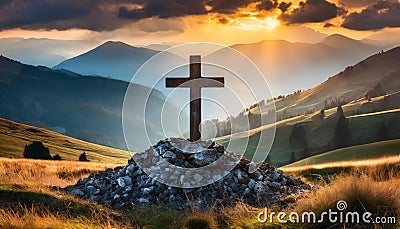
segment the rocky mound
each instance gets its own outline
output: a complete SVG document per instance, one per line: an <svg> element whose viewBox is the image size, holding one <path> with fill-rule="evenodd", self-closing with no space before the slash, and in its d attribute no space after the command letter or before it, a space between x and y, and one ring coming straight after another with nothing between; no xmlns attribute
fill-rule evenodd
<svg viewBox="0 0 400 229"><path fill-rule="evenodd" d="M164 140L142 153L135 154L133 158L129 160L127 166L102 171L79 180L76 185L66 187L64 191L86 199L93 200L116 209L155 204L163 204L172 205L179 208L187 208L194 205L204 208L211 206L224 206L241 201L253 206L260 207L268 206L279 203L279 199L286 196L300 193L312 188L298 178L286 175L280 170L265 162L253 173L248 172L250 161L242 158L236 166L227 175L215 182L208 185L196 188L183 188L173 187L159 182L148 175L137 165L136 161L148 158L167 161L172 164L184 168L196 168L206 166L224 155L238 156L225 150L223 146L215 143L207 144L205 149L202 145L177 146L183 142L178 139ZM167 170L162 174L167 174L174 179L179 179L179 177L174 178L173 173L168 174ZM195 179L203 179L199 174Z"/></svg>

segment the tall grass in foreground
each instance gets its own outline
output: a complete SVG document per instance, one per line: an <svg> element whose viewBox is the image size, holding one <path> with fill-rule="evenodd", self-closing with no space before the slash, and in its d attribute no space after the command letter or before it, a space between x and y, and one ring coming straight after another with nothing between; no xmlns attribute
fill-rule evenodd
<svg viewBox="0 0 400 229"><path fill-rule="evenodd" d="M316 191L308 195L308 198L298 202L293 210L300 213L313 211L318 215L331 209L337 212L337 201L344 200L347 204L346 212L357 212L361 214L367 211L372 213L374 217L396 217L396 224L386 225L373 224L369 225L364 224L360 224L361 228L398 228L400 225L400 181L399 164L385 164L377 166L352 168L351 172L337 175L330 183L321 187ZM345 225L339 225L332 228L350 228ZM327 220L321 225L333 226ZM322 228L324 226L318 225Z"/></svg>
<svg viewBox="0 0 400 229"><path fill-rule="evenodd" d="M85 218L87 217L68 218L60 217L60 215L55 214L48 211L41 210L39 211L34 208L26 208L22 211L14 211L11 209L7 209L7 211L0 209L0 227L8 229L21 228L95 228L111 228L121 228L122 226L117 224L111 220L107 222L97 222L96 220ZM138 227L131 227L134 228L140 228Z"/></svg>
<svg viewBox="0 0 400 229"><path fill-rule="evenodd" d="M281 200L288 203L288 207L272 206L268 208L269 212L273 211L277 214L282 211L286 213L286 218L292 212L297 212L300 216L304 212L315 212L318 220L321 212L337 211L337 202L341 200L346 201L347 205L345 212L357 212L361 215L367 211L372 213L374 217L396 217L396 223L392 224L349 224L341 223L333 224L329 222L326 216L324 222L318 224L308 223L310 224L296 223L279 223L275 215L273 222L269 222L261 223L257 221L257 214L264 209L253 208L242 203L238 203L236 206L226 208L221 211L214 211L214 214L206 216L211 220L218 223L218 228L333 228L338 228L342 229L349 228L400 228L400 164L383 164L378 166L360 167L356 167L331 177L329 181L325 183L319 183L318 189L306 194L297 196L288 196L292 201L287 201L288 198ZM200 220L204 218L204 213L191 214L191 220L197 216Z"/></svg>
<svg viewBox="0 0 400 229"><path fill-rule="evenodd" d="M355 225L332 225L327 222L323 224L281 224L277 222L269 223L261 223L257 221L257 213L264 209L254 208L242 203L238 203L234 206L221 209L212 208L206 211L193 207L190 211L183 211L173 210L163 207L138 208L133 211L123 213L111 210L106 207L69 197L50 191L49 186L64 186L75 183L81 177L87 176L88 173L116 166L112 164L108 165L90 162L48 161L20 159L10 159L0 158L0 228L138 228L137 224L143 227L154 228L295 228L356 228ZM400 228L400 163L387 163L381 165L350 168L346 170L338 169L341 173L329 177L327 183L319 183L317 190L300 196L291 196L282 201L286 203L288 207L272 206L267 209L277 212L283 211L288 213L294 211L300 213L313 211L318 214L329 209L336 210L336 203L340 200L346 201L348 205L346 210L361 212L369 211L375 216L397 216L397 225L359 225L359 228Z"/></svg>
<svg viewBox="0 0 400 229"><path fill-rule="evenodd" d="M67 161L51 161L43 160L21 159L16 159L0 158L0 182L19 184L31 184L37 187L42 188L50 186L55 186L64 187L76 183L79 178L86 176L91 173L106 169L107 168L112 168L118 166L115 164L109 164L89 162Z"/></svg>

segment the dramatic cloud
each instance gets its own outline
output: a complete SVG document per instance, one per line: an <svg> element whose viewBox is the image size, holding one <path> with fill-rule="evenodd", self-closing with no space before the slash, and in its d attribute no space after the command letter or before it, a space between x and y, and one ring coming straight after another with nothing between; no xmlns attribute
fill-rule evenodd
<svg viewBox="0 0 400 229"><path fill-rule="evenodd" d="M257 6L257 10L262 10L271 11L275 9L280 9L283 13L287 11L287 9L293 4L290 2L280 2L279 4L277 0L262 0Z"/></svg>
<svg viewBox="0 0 400 229"><path fill-rule="evenodd" d="M87 0L78 1L68 0L59 0L55 1L49 0L35 0L31 1L17 0L4 2L0 5L0 9L2 13L0 16L0 30L11 29L15 28L32 29L32 30L39 29L52 30L50 29L64 30L76 28L95 30L112 30L121 26L122 22L117 20L109 20L116 17L105 8L104 9L101 1Z"/></svg>
<svg viewBox="0 0 400 229"><path fill-rule="evenodd" d="M23 0L0 0L0 30L19 28L35 30L36 29L55 30L66 30L74 28L94 30L95 31L109 31L117 29L136 21L153 17L160 18L172 18L190 15L204 15L210 13L217 13L226 14L236 12L239 8L261 0L114 0L112 1L106 0L33 0L29 1Z"/></svg>
<svg viewBox="0 0 400 229"><path fill-rule="evenodd" d="M186 0L148 0L142 2L142 8L138 9L130 9L125 6L119 8L118 16L124 18L138 19L147 18L155 16L162 18L179 17L179 16L192 15L206 14L208 12L205 7L204 2L195 0L188 1Z"/></svg>
<svg viewBox="0 0 400 229"><path fill-rule="evenodd" d="M300 2L299 7L290 12L285 13L279 18L283 21L289 24L305 23L322 22L326 20L334 18L341 14L343 14L345 10L342 8L338 7L333 3L331 3L325 0L308 0L305 2Z"/></svg>
<svg viewBox="0 0 400 229"><path fill-rule="evenodd" d="M287 10L292 4L291 2L287 3L285 2L281 2L278 6L278 8L283 12L281 13L285 13Z"/></svg>
<svg viewBox="0 0 400 229"><path fill-rule="evenodd" d="M387 27L400 27L400 3L391 2L385 1L381 1L369 6L360 12L358 14L357 12L351 13L346 17L342 25L342 27L355 30L376 30L381 29Z"/></svg>
<svg viewBox="0 0 400 229"><path fill-rule="evenodd" d="M245 17L247 13L251 17L263 20L268 13L280 9L282 14L278 19L287 24L296 24L320 22L345 14L344 9L326 0L307 0L294 7L291 1L269 0L28 0L0 0L0 31L10 29L20 28L31 30L54 30L85 29L95 31L112 31L126 27L144 20L140 25L140 31L147 32L167 31L182 32L185 28L185 22L180 21L179 17L195 15L205 15L210 14L217 23L228 24L237 17ZM399 3L385 1L371 4L361 12L351 13L346 16L343 27L359 30L376 29L387 27L397 27L400 22L399 17ZM352 4L353 0L335 0L345 5ZM166 19L167 21L156 22L148 19ZM359 0L364 4L372 3L372 0Z"/></svg>
<svg viewBox="0 0 400 229"><path fill-rule="evenodd" d="M264 10L269 11L277 8L278 7L278 3L277 1L265 0L263 1L262 1L257 5L257 9L260 10Z"/></svg>
<svg viewBox="0 0 400 229"><path fill-rule="evenodd" d="M379 2L379 0L341 0L338 2L346 7L352 8L359 7L365 7L372 4ZM397 0L387 0L390 2L397 2Z"/></svg>

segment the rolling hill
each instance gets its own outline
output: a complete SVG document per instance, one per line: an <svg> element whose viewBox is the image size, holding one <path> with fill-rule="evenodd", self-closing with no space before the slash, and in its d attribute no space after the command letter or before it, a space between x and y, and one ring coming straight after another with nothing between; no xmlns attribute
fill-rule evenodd
<svg viewBox="0 0 400 229"><path fill-rule="evenodd" d="M66 136L43 128L39 128L15 122L0 118L0 157L22 158L24 146L34 141L41 141L47 147L49 147L50 153L53 155L58 154L65 160L69 160L76 161L80 155L84 152L88 155L88 159L93 162L110 163L120 164L124 165L131 156L129 152L91 143Z"/></svg>
<svg viewBox="0 0 400 229"><path fill-rule="evenodd" d="M84 76L64 70L54 70L44 67L36 67L22 64L4 57L0 57L0 117L48 129L56 130L69 136L87 141L122 149L126 149L126 144L123 136L122 125L122 107L126 89L129 86L127 82L97 77ZM148 100L148 106L153 112L147 116L149 123L156 123L159 118L157 113L161 108L165 98L161 92L154 90ZM137 97L131 99L135 104L147 100L140 95L145 95L151 89L137 84L132 84L132 88L139 93ZM134 127L139 124L142 111L134 110L129 119L133 121L126 124ZM146 148L143 133L138 133L133 141L139 147ZM154 124L154 130L161 130Z"/></svg>
<svg viewBox="0 0 400 229"><path fill-rule="evenodd" d="M345 101L343 107L344 113L347 118L351 134L350 145L365 144L382 140L382 138L389 139L400 139L400 125L398 121L400 117L400 65L400 48L395 48L386 52L374 55L349 68L326 81L311 89L275 100L279 120L276 124L276 135L270 153L270 158L275 165L280 166L290 163L290 157L296 160L335 149L333 142L335 126L337 122L336 106L325 108L325 117L320 118L320 111L325 105L325 100L336 98ZM295 125L304 126L308 147L307 153L304 153L302 147L289 144L289 138ZM239 139L250 134L250 142L256 142L261 132L273 127L273 125L267 125L262 127L255 128L244 134L240 133L229 136L217 138L218 142L226 144L230 138ZM240 114L237 118L241 115L255 114L268 115L268 110L263 109L262 104ZM251 159L255 145L250 144L246 153ZM368 98L364 96L374 90L376 94ZM227 123L220 122L219 129ZM386 136L379 133L383 128Z"/></svg>
<svg viewBox="0 0 400 229"><path fill-rule="evenodd" d="M319 110L324 108L325 100L337 99L348 102L364 97L368 91L372 90L379 84L383 94L389 94L400 90L400 62L398 61L400 57L400 46L385 52L373 55L360 62L353 66L349 66L343 71L331 77L326 81L312 88L276 101L275 103L277 110L281 114L285 111L285 115L290 116L303 113L308 110Z"/></svg>

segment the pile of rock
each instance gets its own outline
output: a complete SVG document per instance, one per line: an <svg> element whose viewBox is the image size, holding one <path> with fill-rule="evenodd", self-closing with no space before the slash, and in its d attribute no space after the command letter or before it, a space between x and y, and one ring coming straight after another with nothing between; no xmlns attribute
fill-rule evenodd
<svg viewBox="0 0 400 229"><path fill-rule="evenodd" d="M80 179L76 185L66 187L65 191L74 195L116 208L131 207L155 204L163 204L172 205L179 208L187 208L194 205L204 208L211 206L225 206L240 201L256 207L263 207L278 203L280 198L310 190L311 186L292 176L284 175L282 171L264 162L253 174L248 172L250 161L242 158L236 166L227 175L215 182L205 186L196 188L181 188L169 186L160 182L146 174L137 164L135 159L139 160L156 156L170 163L183 168L196 168L206 166L226 154L235 155L226 151L223 146L215 143L208 143L205 149L200 147L200 152L196 146L183 147L178 145L183 142L178 139L168 139L160 142L146 151L135 155L126 166L93 173L87 178Z"/></svg>

